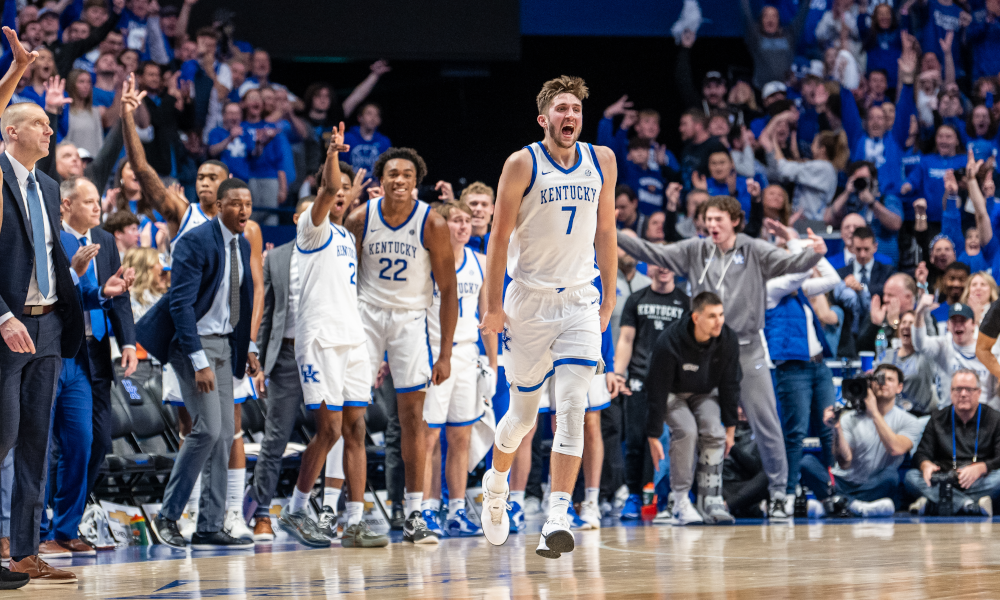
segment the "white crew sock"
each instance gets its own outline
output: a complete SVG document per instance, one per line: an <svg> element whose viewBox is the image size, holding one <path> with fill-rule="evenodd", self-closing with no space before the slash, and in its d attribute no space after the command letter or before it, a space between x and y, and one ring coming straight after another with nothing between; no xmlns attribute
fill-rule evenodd
<svg viewBox="0 0 1000 600"><path fill-rule="evenodd" d="M585 488L585 497L584 501L592 503L595 505L598 503L599 497L600 488Z"/></svg>
<svg viewBox="0 0 1000 600"><path fill-rule="evenodd" d="M185 512L190 516L197 513L201 491L202 476L199 474L192 488L192 490L185 508Z"/></svg>
<svg viewBox="0 0 1000 600"><path fill-rule="evenodd" d="M231 510L235 508L242 510L243 497L246 479L246 468L228 469L228 475L226 509Z"/></svg>
<svg viewBox="0 0 1000 600"><path fill-rule="evenodd" d="M509 502L515 502L523 507L525 500L525 491L511 491L509 494Z"/></svg>
<svg viewBox="0 0 1000 600"><path fill-rule="evenodd" d="M360 523L363 516L364 502L346 502L347 524L348 527Z"/></svg>
<svg viewBox="0 0 1000 600"><path fill-rule="evenodd" d="M334 513L337 513L337 509L342 489L330 487L324 487L324 496L323 505L332 509Z"/></svg>
<svg viewBox="0 0 1000 600"><path fill-rule="evenodd" d="M434 513L438 513L440 511L441 503L441 499L428 499L426 500L422 500L421 505L421 511L426 511L428 510Z"/></svg>
<svg viewBox="0 0 1000 600"><path fill-rule="evenodd" d="M551 492L549 496L549 509L548 518L552 519L556 517L566 517L568 508L570 506L571 498L571 494L566 492Z"/></svg>
<svg viewBox="0 0 1000 600"><path fill-rule="evenodd" d="M502 494L508 491L508 487L507 480L509 471L497 471L494 466L490 468L484 477L483 484L491 493L498 494Z"/></svg>
<svg viewBox="0 0 1000 600"><path fill-rule="evenodd" d="M294 489L293 496L289 504L289 512L294 513L306 510L310 496L310 492L302 492L296 486Z"/></svg>
<svg viewBox="0 0 1000 600"><path fill-rule="evenodd" d="M448 519L455 518L459 510L464 510L466 507L466 502L464 498L460 499L456 499L450 500L449 504L449 508Z"/></svg>
<svg viewBox="0 0 1000 600"><path fill-rule="evenodd" d="M404 512L407 518L415 511L420 512L423 496L423 492L418 492L414 493L404 493Z"/></svg>

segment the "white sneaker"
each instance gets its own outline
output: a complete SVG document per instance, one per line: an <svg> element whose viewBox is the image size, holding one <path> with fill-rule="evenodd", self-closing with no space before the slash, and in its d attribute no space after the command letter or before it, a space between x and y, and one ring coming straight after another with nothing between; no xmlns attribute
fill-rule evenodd
<svg viewBox="0 0 1000 600"><path fill-rule="evenodd" d="M483 505L481 521L484 536L492 544L498 546L505 544L510 532L510 525L507 500L509 495L509 488L505 482L505 491L501 494L492 493L486 484L484 475L484 481L482 486L483 496Z"/></svg>
<svg viewBox="0 0 1000 600"><path fill-rule="evenodd" d="M673 517L675 525L701 524L704 522L702 517L691 503L688 494L677 494L675 498Z"/></svg>
<svg viewBox="0 0 1000 600"><path fill-rule="evenodd" d="M671 509L667 508L657 513L652 522L653 524L658 525L674 525L675 521Z"/></svg>
<svg viewBox="0 0 1000 600"><path fill-rule="evenodd" d="M570 528L568 517L564 516L551 517L544 523L536 553L540 556L553 559L558 558L564 553L571 552L575 546L575 540Z"/></svg>
<svg viewBox="0 0 1000 600"><path fill-rule="evenodd" d="M826 517L825 509L822 502L814 499L807 499L807 510L808 518L813 519L820 519Z"/></svg>
<svg viewBox="0 0 1000 600"><path fill-rule="evenodd" d="M579 514L578 515L581 520L590 525L591 529L600 529L601 525L601 514L598 506L594 502L581 502Z"/></svg>
<svg viewBox="0 0 1000 600"><path fill-rule="evenodd" d="M989 517L993 517L993 506L992 499L989 495L979 498L978 505L983 516Z"/></svg>
<svg viewBox="0 0 1000 600"><path fill-rule="evenodd" d="M883 498L873 502L852 501L847 508L854 514L866 518L875 518L890 517L894 515L895 511L895 506L892 500L888 498Z"/></svg>
<svg viewBox="0 0 1000 600"><path fill-rule="evenodd" d="M253 532L247 525L243 518L241 508L229 508L226 513L223 526L223 530L232 537L237 539L249 541L254 541L254 536Z"/></svg>
<svg viewBox="0 0 1000 600"><path fill-rule="evenodd" d="M919 498L909 506L909 512L913 515L920 516L924 516L928 502L927 497L922 496Z"/></svg>

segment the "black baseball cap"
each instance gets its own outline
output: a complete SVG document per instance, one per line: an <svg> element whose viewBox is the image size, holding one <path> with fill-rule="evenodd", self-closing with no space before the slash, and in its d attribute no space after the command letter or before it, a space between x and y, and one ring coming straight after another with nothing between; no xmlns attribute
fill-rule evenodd
<svg viewBox="0 0 1000 600"><path fill-rule="evenodd" d="M720 72L716 71L710 71L705 74L702 84L703 86L712 81L722 83L726 83L725 79Z"/></svg>
<svg viewBox="0 0 1000 600"><path fill-rule="evenodd" d="M974 319L975 315L973 309L968 305L960 303L954 303L949 308L948 317L949 319L956 316L960 316L969 319Z"/></svg>

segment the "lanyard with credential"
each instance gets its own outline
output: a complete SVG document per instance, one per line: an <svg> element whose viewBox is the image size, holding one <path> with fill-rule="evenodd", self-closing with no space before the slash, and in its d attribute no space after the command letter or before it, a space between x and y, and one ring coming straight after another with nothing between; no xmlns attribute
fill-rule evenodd
<svg viewBox="0 0 1000 600"><path fill-rule="evenodd" d="M951 413L952 434L953 450L953 469L958 470L957 463L956 438L955 429L955 410L953 405ZM981 405L979 405L977 409L977 426L974 450L972 461L972 463L977 462L978 454L978 446L980 426L981 410Z"/></svg>

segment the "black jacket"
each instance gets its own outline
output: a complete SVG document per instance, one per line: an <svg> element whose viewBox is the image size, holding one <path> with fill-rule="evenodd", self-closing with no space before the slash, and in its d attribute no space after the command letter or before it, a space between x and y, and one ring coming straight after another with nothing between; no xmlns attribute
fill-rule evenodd
<svg viewBox="0 0 1000 600"><path fill-rule="evenodd" d="M933 413L925 428L919 445L913 456L912 463L917 469L924 460L938 465L943 471L952 470L952 409L949 405ZM980 403L982 412L979 425L978 454L976 458L978 462L984 462L990 473L1000 467L1000 412ZM965 424L955 415L955 442L956 458L959 468L971 464L976 447L977 425L976 414Z"/></svg>
<svg viewBox="0 0 1000 600"><path fill-rule="evenodd" d="M670 324L658 338L653 348L646 380L647 402L648 407L646 427L648 437L660 437L665 417L669 393L686 393L705 394L718 387L719 400L723 424L728 427L737 425L737 408L740 392L741 371L739 343L737 335L725 324L720 335L703 344L694 339L692 319L689 315Z"/></svg>

